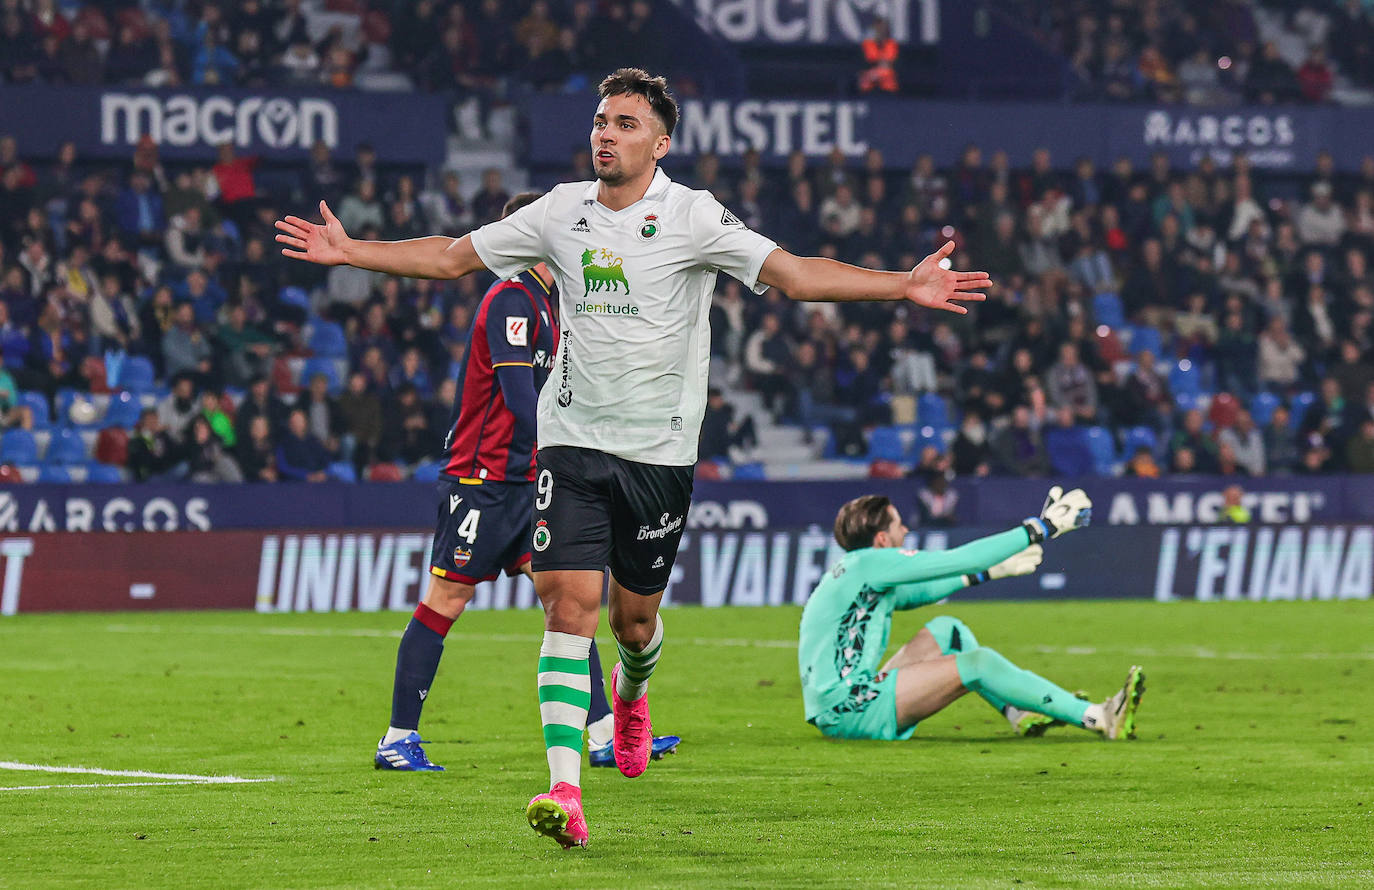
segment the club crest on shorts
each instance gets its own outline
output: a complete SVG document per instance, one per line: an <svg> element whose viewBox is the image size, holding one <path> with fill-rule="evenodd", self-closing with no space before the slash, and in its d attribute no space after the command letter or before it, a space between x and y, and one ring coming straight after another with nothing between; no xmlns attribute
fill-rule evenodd
<svg viewBox="0 0 1374 890"><path fill-rule="evenodd" d="M463 547L455 547L453 554L453 561L455 565L460 568L465 566L471 560L471 550Z"/></svg>
<svg viewBox="0 0 1374 890"><path fill-rule="evenodd" d="M551 541L551 533L545 521L540 519L536 524L533 535L533 546L535 550L541 552L547 549Z"/></svg>

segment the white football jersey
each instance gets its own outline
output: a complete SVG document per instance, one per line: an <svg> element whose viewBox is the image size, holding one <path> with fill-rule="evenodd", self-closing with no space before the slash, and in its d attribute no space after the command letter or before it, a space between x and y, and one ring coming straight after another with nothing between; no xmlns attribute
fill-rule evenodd
<svg viewBox="0 0 1374 890"><path fill-rule="evenodd" d="M559 287L561 333L556 363L538 401L538 445L569 445L597 449L635 462L682 466L696 463L699 433L705 407L710 349L709 312L717 271L724 271L760 294L768 287L757 282L760 269L777 244L745 227L709 193L673 183L660 168L642 200L617 212L597 201L598 182L563 184L505 219L482 227L471 234L473 246L486 267L500 277L509 277L542 261L547 263Z"/></svg>

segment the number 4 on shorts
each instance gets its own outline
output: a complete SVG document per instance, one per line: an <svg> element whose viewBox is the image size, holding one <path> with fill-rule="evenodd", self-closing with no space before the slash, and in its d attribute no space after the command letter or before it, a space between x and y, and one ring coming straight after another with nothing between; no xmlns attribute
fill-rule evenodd
<svg viewBox="0 0 1374 890"><path fill-rule="evenodd" d="M462 538L469 544L475 542L478 532L478 526L480 519L480 510L469 510L457 528L457 535Z"/></svg>

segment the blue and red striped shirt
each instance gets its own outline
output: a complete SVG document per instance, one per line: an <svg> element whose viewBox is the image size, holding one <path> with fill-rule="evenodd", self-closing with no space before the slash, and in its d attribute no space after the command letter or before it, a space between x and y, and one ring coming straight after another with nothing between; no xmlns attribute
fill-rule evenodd
<svg viewBox="0 0 1374 890"><path fill-rule="evenodd" d="M498 282L485 293L472 324L466 355L458 378L453 423L445 443L446 457L442 475L457 479L522 482L534 481L536 443L533 436L521 430L502 390L497 370L506 365L531 367L536 394L548 378L557 349L559 332L555 311L556 291L531 270L512 278Z"/></svg>

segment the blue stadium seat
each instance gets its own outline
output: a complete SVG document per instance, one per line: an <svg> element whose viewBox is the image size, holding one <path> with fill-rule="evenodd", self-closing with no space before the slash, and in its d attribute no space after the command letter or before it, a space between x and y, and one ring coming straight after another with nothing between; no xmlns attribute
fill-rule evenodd
<svg viewBox="0 0 1374 890"><path fill-rule="evenodd" d="M1176 394L1198 395L1202 391L1200 367L1185 358L1172 364L1169 371L1169 384L1172 391Z"/></svg>
<svg viewBox="0 0 1374 890"><path fill-rule="evenodd" d="M51 420L49 403L47 397L42 393L31 391L22 391L19 396L19 404L28 407L33 417L33 428L37 430L47 430L51 425Z"/></svg>
<svg viewBox="0 0 1374 890"><path fill-rule="evenodd" d="M1179 412L1186 412L1194 409L1205 410L1209 401L1208 397L1204 396L1199 393L1185 392L1179 392L1174 394L1174 399L1176 407Z"/></svg>
<svg viewBox="0 0 1374 890"><path fill-rule="evenodd" d="M16 370L24 368L31 346L28 338L22 331L16 329L6 334L0 344L3 348L5 368Z"/></svg>
<svg viewBox="0 0 1374 890"><path fill-rule="evenodd" d="M1250 410L1255 423L1262 427L1268 425L1274 412L1281 403L1279 397L1272 393L1265 391L1261 391L1255 395L1251 401Z"/></svg>
<svg viewBox="0 0 1374 890"><path fill-rule="evenodd" d="M54 430L44 458L44 465L84 464L87 460L86 446L80 434L74 429L67 427L61 427Z"/></svg>
<svg viewBox="0 0 1374 890"><path fill-rule="evenodd" d="M155 370L152 363L146 356L129 356L124 361L121 367L118 380L111 383L116 386L139 394L153 389L155 384Z"/></svg>
<svg viewBox="0 0 1374 890"><path fill-rule="evenodd" d="M1093 311L1096 322L1114 329L1122 328L1126 325L1123 306L1119 296L1114 293L1102 293L1095 296L1093 300Z"/></svg>
<svg viewBox="0 0 1374 890"><path fill-rule="evenodd" d="M283 303L287 305L295 306L308 311L310 307L310 303L308 293L301 287L292 286L284 288L279 292L279 300Z"/></svg>
<svg viewBox="0 0 1374 890"><path fill-rule="evenodd" d="M1116 458L1116 446L1111 432L1104 427L1097 426L1089 428L1086 432L1086 443L1092 458L1094 471L1099 475L1108 476L1113 475Z"/></svg>
<svg viewBox="0 0 1374 890"><path fill-rule="evenodd" d="M0 440L0 463L11 464L34 464L38 463L37 444L33 434L27 430L15 428L5 432Z"/></svg>
<svg viewBox="0 0 1374 890"><path fill-rule="evenodd" d="M900 461L904 459L906 450L902 442L900 431L897 427L887 426L881 426L874 429L870 437L868 455L869 459L876 459L894 461Z"/></svg>
<svg viewBox="0 0 1374 890"><path fill-rule="evenodd" d="M92 461L87 464L87 475L86 479L87 483L104 484L115 484L123 481L120 470L116 467Z"/></svg>
<svg viewBox="0 0 1374 890"><path fill-rule="evenodd" d="M1290 421L1292 428L1296 430L1300 425L1305 414L1317 400L1317 394L1313 392L1303 392L1295 395L1291 402L1291 416Z"/></svg>
<svg viewBox="0 0 1374 890"><path fill-rule="evenodd" d="M736 465L733 470L732 478L737 481L765 481L766 477L764 465L758 462L754 462Z"/></svg>
<svg viewBox="0 0 1374 890"><path fill-rule="evenodd" d="M337 461L329 464L326 471L329 478L339 481L354 483L358 481L357 478L356 470L352 463L347 461Z"/></svg>
<svg viewBox="0 0 1374 890"><path fill-rule="evenodd" d="M924 393L919 397L917 405L917 422L923 426L932 426L936 428L942 428L951 426L951 419L948 405L943 397L935 393Z"/></svg>
<svg viewBox="0 0 1374 890"><path fill-rule="evenodd" d="M1087 429L1079 427L1065 429L1056 427L1048 430L1045 435L1047 451L1053 468L1056 473L1064 476L1075 477L1091 475L1094 465L1094 459L1088 443Z"/></svg>
<svg viewBox="0 0 1374 890"><path fill-rule="evenodd" d="M326 358L345 358L348 353L348 346L346 336L342 327L336 323L328 321L318 320L313 323L308 346L316 356Z"/></svg>
<svg viewBox="0 0 1374 890"><path fill-rule="evenodd" d="M331 394L338 394L341 388L341 380L337 360L330 358L312 358L305 361L302 370L300 383L302 387L308 387L311 378L317 374L322 374L328 379L328 389Z"/></svg>
<svg viewBox="0 0 1374 890"><path fill-rule="evenodd" d="M435 482L439 479L439 474L442 468L442 462L438 461L427 461L416 466L412 477L415 481L424 482Z"/></svg>
<svg viewBox="0 0 1374 890"><path fill-rule="evenodd" d="M1149 449L1151 453L1157 453L1158 438L1154 429L1147 426L1137 426L1128 429L1123 433L1122 454L1127 461L1134 456L1137 449L1143 446Z"/></svg>
<svg viewBox="0 0 1374 890"><path fill-rule="evenodd" d="M141 404L137 396L127 391L122 391L112 395L102 422L102 427L111 427L132 428L137 424L142 408Z"/></svg>
<svg viewBox="0 0 1374 890"><path fill-rule="evenodd" d="M41 483L66 484L72 481L71 474L66 466L49 464L45 464L40 467L38 479L37 481Z"/></svg>
<svg viewBox="0 0 1374 890"><path fill-rule="evenodd" d="M1134 326L1132 330L1132 335L1129 347L1132 354L1136 354L1143 350L1149 350L1157 357L1161 357L1163 346L1163 339L1161 333L1155 328L1144 326Z"/></svg>
<svg viewBox="0 0 1374 890"><path fill-rule="evenodd" d="M942 429L927 425L918 427L911 454L914 459L919 459L926 446L934 446L941 455L947 452L947 443Z"/></svg>

